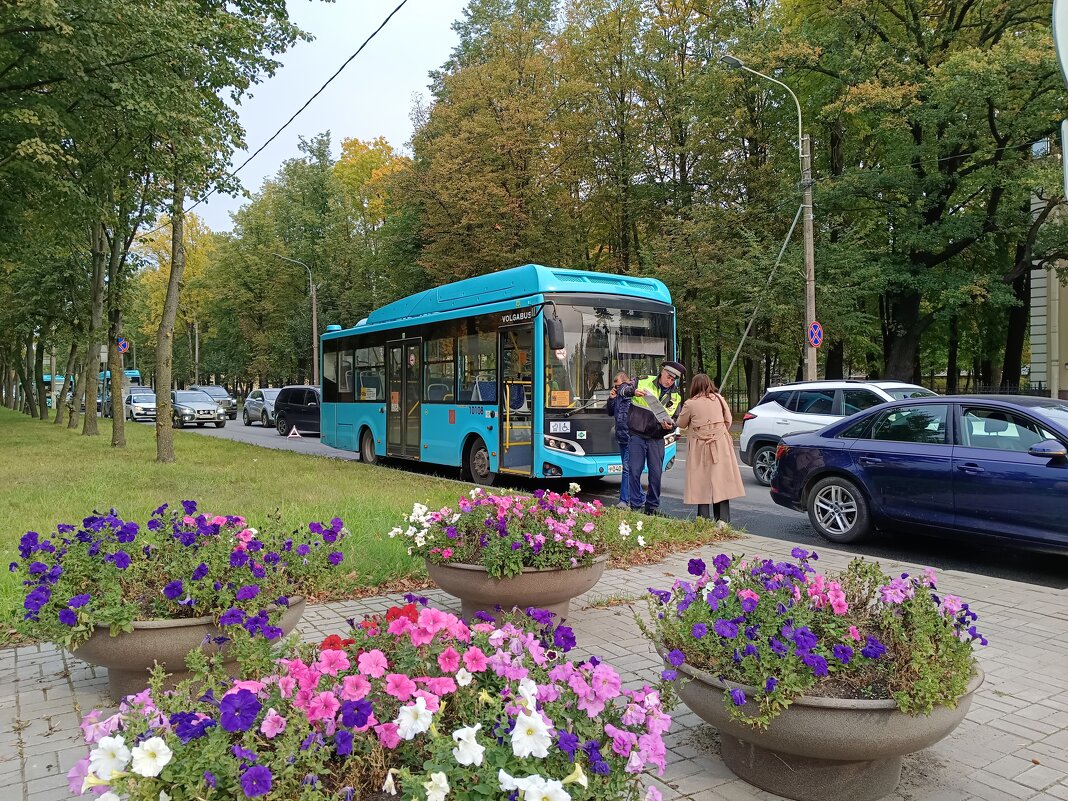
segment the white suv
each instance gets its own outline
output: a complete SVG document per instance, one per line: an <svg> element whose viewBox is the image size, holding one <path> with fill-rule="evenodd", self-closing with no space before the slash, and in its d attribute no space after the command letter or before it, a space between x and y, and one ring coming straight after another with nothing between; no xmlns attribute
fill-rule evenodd
<svg viewBox="0 0 1068 801"><path fill-rule="evenodd" d="M770 388L759 402L744 415L740 444L742 462L752 466L755 478L761 485L770 486L777 446L785 435L816 430L858 412L888 401L930 396L938 394L920 386L894 381L823 380L793 383Z"/></svg>

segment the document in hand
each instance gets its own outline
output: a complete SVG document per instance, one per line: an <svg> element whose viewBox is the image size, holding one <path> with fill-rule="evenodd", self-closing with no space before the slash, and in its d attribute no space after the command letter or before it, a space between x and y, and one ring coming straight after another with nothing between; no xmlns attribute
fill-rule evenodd
<svg viewBox="0 0 1068 801"><path fill-rule="evenodd" d="M655 416L658 422L662 422L669 421L674 422L671 416L656 396L650 393L646 395L644 399L648 406Z"/></svg>

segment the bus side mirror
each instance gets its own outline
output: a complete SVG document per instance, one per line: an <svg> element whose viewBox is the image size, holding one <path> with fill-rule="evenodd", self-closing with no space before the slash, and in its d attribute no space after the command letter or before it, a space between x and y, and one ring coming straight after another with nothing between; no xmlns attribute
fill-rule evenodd
<svg viewBox="0 0 1068 801"><path fill-rule="evenodd" d="M550 350L556 351L565 348L565 342L563 325L563 321L555 317L546 317L544 321Z"/></svg>

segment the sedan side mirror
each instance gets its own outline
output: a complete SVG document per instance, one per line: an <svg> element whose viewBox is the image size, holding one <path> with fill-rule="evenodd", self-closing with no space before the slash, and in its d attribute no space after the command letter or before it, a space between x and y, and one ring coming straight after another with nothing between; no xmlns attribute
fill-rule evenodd
<svg viewBox="0 0 1068 801"><path fill-rule="evenodd" d="M1030 447L1028 451L1029 455L1040 458L1050 460L1064 460L1068 455L1068 449L1059 441L1050 439L1042 441Z"/></svg>

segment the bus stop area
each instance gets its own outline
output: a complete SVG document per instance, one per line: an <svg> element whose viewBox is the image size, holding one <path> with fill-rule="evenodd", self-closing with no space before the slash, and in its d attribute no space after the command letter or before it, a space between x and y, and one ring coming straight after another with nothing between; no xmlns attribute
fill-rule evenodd
<svg viewBox="0 0 1068 801"><path fill-rule="evenodd" d="M1068 595L1068 591L954 571L940 573L939 588L971 602L990 644L977 652L986 677L963 724L948 738L928 750L906 758L901 782L890 801L1068 801ZM47 644L0 651L0 787L8 788L5 798L44 801L71 798L65 774L86 752L78 724L90 709L110 710L105 673ZM715 556L710 548L639 568L607 571L596 588L573 603L571 620L578 642L578 653L608 658L631 687L653 679L662 667L651 646L639 631L633 616L644 611L646 587L665 588L685 574L688 558ZM668 801L773 801L780 797L758 790L734 776L719 759L717 732L681 705L673 715L665 775L650 778ZM346 630L346 619L381 611L400 600L396 595L308 607L298 631L309 642ZM730 552L788 558L791 544L754 535L729 543ZM850 556L827 548L820 551L821 564L832 570L844 567ZM426 593L431 603L458 614L452 599L436 589ZM887 571L913 570L918 566L884 561Z"/></svg>

